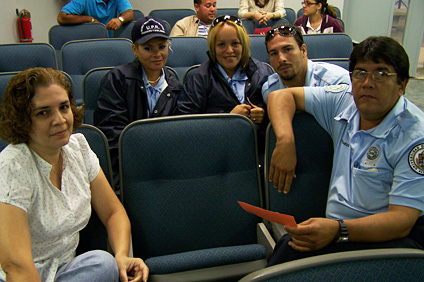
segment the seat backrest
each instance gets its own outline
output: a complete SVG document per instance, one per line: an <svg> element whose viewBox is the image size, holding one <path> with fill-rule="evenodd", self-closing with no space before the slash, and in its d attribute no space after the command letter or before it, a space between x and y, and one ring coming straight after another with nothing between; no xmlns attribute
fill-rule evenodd
<svg viewBox="0 0 424 282"><path fill-rule="evenodd" d="M169 71L172 77L173 76L175 79L180 80L179 76L176 70L169 66L165 66Z"/></svg>
<svg viewBox="0 0 424 282"><path fill-rule="evenodd" d="M290 24L294 24L294 22L295 22L297 18L296 16L296 12L291 8L287 8L285 7L286 14L285 18Z"/></svg>
<svg viewBox="0 0 424 282"><path fill-rule="evenodd" d="M313 59L313 61L318 62L324 62L334 64L344 68L347 70L349 70L349 59L347 58L341 58L337 59L331 58L324 58L320 59Z"/></svg>
<svg viewBox="0 0 424 282"><path fill-rule="evenodd" d="M83 101L85 105L85 110L84 123L87 124L94 125L93 117L94 111L97 105L98 90L99 90L101 83L102 78L114 67L103 67L101 68L96 68L92 69L84 76L82 84L83 84Z"/></svg>
<svg viewBox="0 0 424 282"><path fill-rule="evenodd" d="M63 45L67 42L75 40L94 39L104 38L108 38L108 32L104 24L100 23L82 23L84 24L72 25L55 25L50 28L48 34L49 39L49 43L55 48L53 49L60 51Z"/></svg>
<svg viewBox="0 0 424 282"><path fill-rule="evenodd" d="M345 30L345 26L344 22L341 18L337 18L337 19L340 23L343 29L343 32Z"/></svg>
<svg viewBox="0 0 424 282"><path fill-rule="evenodd" d="M363 281L424 281L424 250L402 248L401 249L375 249L356 251L341 252L301 259L269 267L252 273L239 280L239 282L254 282L265 281L269 282L290 281L294 282L299 281L335 282L342 281L350 282Z"/></svg>
<svg viewBox="0 0 424 282"><path fill-rule="evenodd" d="M249 35L250 39L250 49L251 57L252 57L260 61L265 62L269 64L269 59L265 43L265 36L263 35Z"/></svg>
<svg viewBox="0 0 424 282"><path fill-rule="evenodd" d="M133 9L134 16L134 20L137 20L144 17L144 13L142 11L135 9Z"/></svg>
<svg viewBox="0 0 424 282"><path fill-rule="evenodd" d="M170 24L171 28L174 26L177 21L183 18L189 16L194 15L196 14L194 10L190 9L155 9L150 12L149 15L160 19L165 20Z"/></svg>
<svg viewBox="0 0 424 282"><path fill-rule="evenodd" d="M196 71L198 67L199 69L200 65L201 64L196 64L198 65L194 65L188 68L184 74L183 79L183 84L185 84L185 83Z"/></svg>
<svg viewBox="0 0 424 282"><path fill-rule="evenodd" d="M137 22L135 20L128 23L123 24L120 28L114 31L114 38L126 38L130 40L131 40L131 33L135 23Z"/></svg>
<svg viewBox="0 0 424 282"><path fill-rule="evenodd" d="M75 90L75 96L78 103L82 101L82 82L84 77L87 72L94 68L115 66L131 62L134 58L131 40L120 38L110 38L106 39L101 39L79 40L67 42L61 49L61 53L63 70L71 76L74 82Z"/></svg>
<svg viewBox="0 0 424 282"><path fill-rule="evenodd" d="M325 217L325 212L330 179L332 167L333 147L332 140L329 135L318 123L313 116L305 112L296 112L293 121L293 128L295 140L297 159L297 164L295 170L296 177L293 181L289 194L278 193L277 189L273 187L271 182L265 181L265 200L267 209L277 212L293 215L298 223L303 221L312 217ZM271 124L268 125L266 136L265 159L265 179L268 179L271 156L275 148L276 138L273 130Z"/></svg>
<svg viewBox="0 0 424 282"><path fill-rule="evenodd" d="M0 153L9 143L4 140L0 138Z"/></svg>
<svg viewBox="0 0 424 282"><path fill-rule="evenodd" d="M185 71L190 67L194 65L203 63L203 62L208 60L207 52L208 48L206 38L202 37L171 37L171 45L167 60L166 65L171 67L177 72L180 79L183 79Z"/></svg>
<svg viewBox="0 0 424 282"><path fill-rule="evenodd" d="M88 142L92 151L97 155L101 167L113 190L113 183L112 179L111 162L109 154L109 149L108 142L102 131L95 127L87 124L83 124L75 131L84 135ZM107 250L107 233L106 229L93 209L88 225L80 232L80 242L77 249L77 255L91 250L101 249L99 250Z"/></svg>
<svg viewBox="0 0 424 282"><path fill-rule="evenodd" d="M217 17L224 15L231 15L237 17L238 17L238 12L239 8L217 8L216 18Z"/></svg>
<svg viewBox="0 0 424 282"><path fill-rule="evenodd" d="M147 119L133 122L122 131L119 143L120 163L121 196L132 225L134 256L145 258L182 252L226 246L235 246L256 243L256 225L260 219L246 212L238 205L237 200L261 206L261 198L257 154L256 132L253 123L243 116L230 114L203 114ZM173 232L164 232L165 229Z"/></svg>
<svg viewBox="0 0 424 282"><path fill-rule="evenodd" d="M56 53L52 45L45 43L16 43L14 44L0 44L0 72L12 72L25 70L29 68L36 67L51 67L57 69L57 62Z"/></svg>
<svg viewBox="0 0 424 282"><path fill-rule="evenodd" d="M304 42L307 46L308 56L309 59L327 58L349 58L353 48L353 44L352 40L350 36L344 33L322 33L318 34L308 34L303 36Z"/></svg>
<svg viewBox="0 0 424 282"><path fill-rule="evenodd" d="M1 73L0 71L0 106L5 91L8 83L10 79L11 78L20 72L7 72Z"/></svg>

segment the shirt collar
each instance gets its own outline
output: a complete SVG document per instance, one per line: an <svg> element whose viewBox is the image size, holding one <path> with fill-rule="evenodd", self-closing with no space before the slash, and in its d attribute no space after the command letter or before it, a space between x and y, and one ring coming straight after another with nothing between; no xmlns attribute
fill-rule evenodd
<svg viewBox="0 0 424 282"><path fill-rule="evenodd" d="M229 77L223 68L218 62L217 64L218 68L223 75L225 79L229 82L232 80L233 81L244 81L248 79L248 78L246 74L247 73L241 72L241 68L239 67L236 72L231 79L230 77Z"/></svg>

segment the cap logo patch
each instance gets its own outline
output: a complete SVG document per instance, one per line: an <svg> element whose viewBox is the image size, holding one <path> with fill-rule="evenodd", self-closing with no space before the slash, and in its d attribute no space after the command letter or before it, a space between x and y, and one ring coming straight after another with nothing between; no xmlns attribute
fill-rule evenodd
<svg viewBox="0 0 424 282"><path fill-rule="evenodd" d="M149 19L149 20L142 24L140 32L142 36L146 35L150 33L161 33L166 34L165 29L163 25L157 21L153 19Z"/></svg>
<svg viewBox="0 0 424 282"><path fill-rule="evenodd" d="M409 164L412 169L412 170L421 175L424 175L424 144L420 144L416 146L410 151L408 161L409 159Z"/></svg>

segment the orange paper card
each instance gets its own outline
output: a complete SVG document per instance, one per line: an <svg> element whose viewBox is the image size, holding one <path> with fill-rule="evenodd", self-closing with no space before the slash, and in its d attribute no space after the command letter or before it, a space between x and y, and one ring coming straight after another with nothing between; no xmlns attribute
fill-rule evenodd
<svg viewBox="0 0 424 282"><path fill-rule="evenodd" d="M243 209L248 212L256 215L260 217L279 224L282 225L286 225L296 227L297 225L293 216L270 211L242 202L238 201L238 202Z"/></svg>

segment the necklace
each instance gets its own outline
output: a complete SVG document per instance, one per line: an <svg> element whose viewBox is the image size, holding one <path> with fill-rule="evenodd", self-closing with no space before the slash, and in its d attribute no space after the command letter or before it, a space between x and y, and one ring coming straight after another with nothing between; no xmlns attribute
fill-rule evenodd
<svg viewBox="0 0 424 282"><path fill-rule="evenodd" d="M155 80L154 81L146 80L151 84L156 84L159 80L161 76L160 76Z"/></svg>

